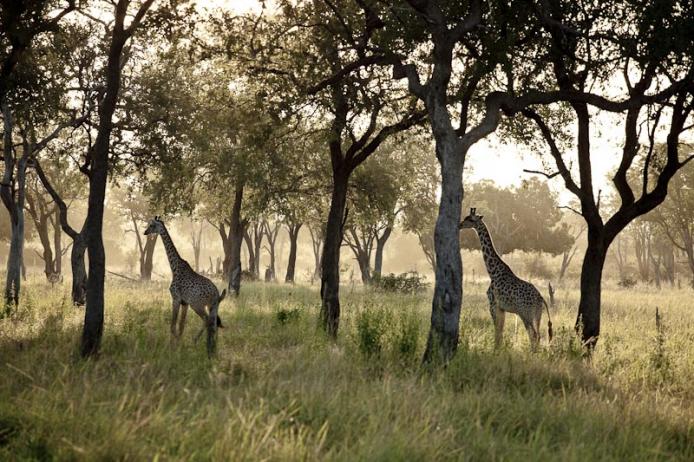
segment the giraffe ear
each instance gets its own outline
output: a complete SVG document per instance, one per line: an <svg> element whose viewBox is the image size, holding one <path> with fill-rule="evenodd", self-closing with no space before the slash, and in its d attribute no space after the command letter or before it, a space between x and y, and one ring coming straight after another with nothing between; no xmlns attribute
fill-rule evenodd
<svg viewBox="0 0 694 462"><path fill-rule="evenodd" d="M483 218L483 216L479 215L477 216L481 221Z"/></svg>

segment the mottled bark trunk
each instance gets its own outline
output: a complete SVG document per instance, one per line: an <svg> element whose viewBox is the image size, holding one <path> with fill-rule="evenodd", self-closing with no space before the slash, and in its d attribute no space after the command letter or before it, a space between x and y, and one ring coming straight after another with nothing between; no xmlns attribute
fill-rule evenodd
<svg viewBox="0 0 694 462"><path fill-rule="evenodd" d="M12 223L11 228L11 234L9 254L8 253L6 284L5 291L5 302L7 306L18 305L21 285L23 258L24 236L24 219L23 214L18 207L18 214L17 221Z"/></svg>
<svg viewBox="0 0 694 462"><path fill-rule="evenodd" d="M423 359L425 363L448 361L456 352L459 339L459 325L462 300L462 262L460 254L459 226L461 219L461 209L463 196L462 175L465 154L460 152L456 139L438 139L436 147L442 174L442 188L438 216L435 228L434 237L436 268L434 293L432 303L431 326Z"/></svg>
<svg viewBox="0 0 694 462"><path fill-rule="evenodd" d="M290 247L286 273L285 278L285 283L294 283L295 275L295 271L297 255L298 245L298 238L299 232L302 226L301 222L297 224L293 223L288 225L288 236L289 234Z"/></svg>
<svg viewBox="0 0 694 462"><path fill-rule="evenodd" d="M241 246L243 241L244 229L247 225L241 216L242 203L243 199L244 185L240 185L235 189L234 202L232 206L228 243L229 249L229 281L228 285L229 291L238 296L240 292L241 282Z"/></svg>
<svg viewBox="0 0 694 462"><path fill-rule="evenodd" d="M340 315L339 288L339 279L340 249L342 244L349 172L338 170L333 175L333 187L330 208L326 228L325 238L321 260L321 322L326 333L331 337L335 338L338 332Z"/></svg>

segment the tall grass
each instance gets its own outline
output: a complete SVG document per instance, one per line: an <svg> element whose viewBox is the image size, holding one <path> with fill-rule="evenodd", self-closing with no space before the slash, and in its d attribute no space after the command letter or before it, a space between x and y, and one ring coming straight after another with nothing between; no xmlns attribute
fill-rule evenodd
<svg viewBox="0 0 694 462"><path fill-rule="evenodd" d="M366 290L344 290L341 329L337 343L330 342L317 328L318 296L310 287L246 284L239 298L223 302L219 312L227 327L220 331L218 358L208 361L203 342L192 342L202 322L189 312L187 329L180 343L172 346L169 339L170 301L166 284L112 284L108 285L105 333L100 358L84 362L76 354L83 311L70 306L67 286L52 288L36 281L25 286L21 308L0 321L0 460L64 459L111 460L555 460L694 460L694 317L691 291L607 291L604 296L603 334L591 363L583 361L572 329L578 293L560 291L553 319L557 336L548 347L544 328L542 351L531 355L525 330L508 315L504 346L496 352L483 285L466 285L459 352L446 369L427 373L418 366L428 329L430 294L412 295L381 294ZM655 306L660 307L662 330L655 330Z"/></svg>

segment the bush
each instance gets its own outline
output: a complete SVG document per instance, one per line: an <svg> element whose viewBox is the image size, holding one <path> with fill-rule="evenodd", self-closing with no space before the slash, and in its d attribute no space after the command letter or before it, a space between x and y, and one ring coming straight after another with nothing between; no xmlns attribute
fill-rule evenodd
<svg viewBox="0 0 694 462"><path fill-rule="evenodd" d="M298 320L301 314L300 308L280 308L276 313L276 319L280 325L284 325L292 321Z"/></svg>
<svg viewBox="0 0 694 462"><path fill-rule="evenodd" d="M634 287L637 283L635 279L630 276L622 276L619 281L617 286L627 289Z"/></svg>
<svg viewBox="0 0 694 462"><path fill-rule="evenodd" d="M372 281L372 286L377 289L388 292L411 293L419 293L427 289L429 285L425 280L425 276L419 275L416 271L412 271L396 275L392 273L385 275L374 274Z"/></svg>
<svg viewBox="0 0 694 462"><path fill-rule="evenodd" d="M390 313L383 309L375 308L377 309L367 309L362 311L358 314L356 319L357 337L357 342L359 350L366 358L379 357L383 349L383 341L387 330L391 320Z"/></svg>
<svg viewBox="0 0 694 462"><path fill-rule="evenodd" d="M250 271L246 270L242 270L241 273L241 281L247 282L251 282L259 280L258 279L254 273Z"/></svg>

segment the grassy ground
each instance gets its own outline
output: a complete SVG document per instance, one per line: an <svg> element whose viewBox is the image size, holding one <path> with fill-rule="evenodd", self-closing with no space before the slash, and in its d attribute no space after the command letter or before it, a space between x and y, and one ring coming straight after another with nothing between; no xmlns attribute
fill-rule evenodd
<svg viewBox="0 0 694 462"><path fill-rule="evenodd" d="M338 343L328 342L316 328L318 294L310 288L260 284L244 286L241 298L223 302L220 313L227 326L220 334L218 359L209 362L202 342L192 343L201 323L190 312L183 342L172 347L169 341L170 302L166 284L143 286L111 283L108 289L105 335L99 360L83 362L75 356L83 312L68 305L67 286L53 289L36 281L26 286L22 307L11 316L0 321L0 460L28 459L159 460L324 460L694 460L694 314L691 291L609 290L604 297L604 333L592 364L582 362L572 331L577 292L558 293L559 306L553 313L556 338L550 347L546 341L546 316L542 352L530 354L525 331L507 316L506 346L498 352L493 349L493 332L482 285L466 285L460 349L454 361L443 371L423 372L418 365L428 327L429 296L386 295L343 288L343 316ZM661 307L664 329L658 337L655 325L655 306Z"/></svg>

